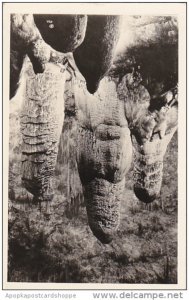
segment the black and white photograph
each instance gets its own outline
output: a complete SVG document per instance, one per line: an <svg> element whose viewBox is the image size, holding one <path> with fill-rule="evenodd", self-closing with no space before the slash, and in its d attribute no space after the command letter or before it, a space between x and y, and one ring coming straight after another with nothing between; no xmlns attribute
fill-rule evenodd
<svg viewBox="0 0 189 300"><path fill-rule="evenodd" d="M4 3L3 22L4 55L6 62L4 69L5 86L3 95L4 111L4 168L3 220L4 228L4 288L14 288L42 286L48 289L58 284L59 288L80 287L86 289L94 284L100 288L132 289L137 287L144 289L186 288L186 135L186 88L185 84L186 70L180 69L186 64L185 41L186 3L115 4L77 3L73 4L57 3L13 3Z"/></svg>

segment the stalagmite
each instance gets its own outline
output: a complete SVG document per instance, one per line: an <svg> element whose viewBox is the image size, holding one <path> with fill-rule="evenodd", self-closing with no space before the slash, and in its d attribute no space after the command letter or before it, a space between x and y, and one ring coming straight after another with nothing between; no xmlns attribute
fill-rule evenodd
<svg viewBox="0 0 189 300"><path fill-rule="evenodd" d="M89 15L88 20L86 34L84 41L79 48L78 47L74 53L74 57L77 65L80 71L85 78L87 83L87 88L90 93L94 93L97 89L100 81L105 75L107 73L111 66L115 50L119 36L119 30L120 20L119 16L110 16L102 15L104 16Z"/></svg>
<svg viewBox="0 0 189 300"><path fill-rule="evenodd" d="M45 42L51 46L54 49L61 52L72 52L83 42L85 35L87 23L87 16L83 15L78 15L48 14L34 14L34 20Z"/></svg>

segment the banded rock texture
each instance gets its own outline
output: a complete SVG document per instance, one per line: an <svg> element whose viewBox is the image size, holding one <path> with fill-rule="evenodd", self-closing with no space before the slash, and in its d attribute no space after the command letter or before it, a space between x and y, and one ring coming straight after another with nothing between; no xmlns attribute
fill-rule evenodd
<svg viewBox="0 0 189 300"><path fill-rule="evenodd" d="M52 187L52 179L54 172L56 161L58 148L58 144L64 119L64 86L66 78L68 74L66 70L70 70L70 74L74 70L74 66L70 65L69 61L70 55L65 55L57 52L44 42L34 22L32 15L14 14L11 17L11 40L13 52L11 50L11 71L13 86L11 86L11 97L15 94L17 89L21 70L21 67L26 77L26 86L23 88L25 101L21 119L21 125L23 140L22 155L22 178L24 185L34 196L35 200L50 200L53 194ZM28 67L28 63L22 64L27 54L32 64ZM17 55L19 59L15 60Z"/></svg>
<svg viewBox="0 0 189 300"><path fill-rule="evenodd" d="M163 162L163 157L167 146L177 126L177 103L171 90L177 79L177 65L175 56L176 50L176 43L174 38L166 39L174 25L172 19L162 18L162 23L155 18L152 22L151 39L149 33L145 35L151 25L143 23L142 29L149 27L141 36L140 27L136 32L136 38L131 46L126 48L126 52L132 72L115 79L108 76L102 78L109 70L113 57L119 33L119 18L115 16L89 16L84 43L74 53L76 63L86 82L77 70L76 75L71 74L70 91L69 98L76 103L76 115L78 120L77 149L77 158L80 177L83 185L89 224L95 236L103 243L109 243L112 239L119 224L119 212L125 181L125 175L130 166L132 158L132 146L134 150L135 178L134 190L137 197L144 202L151 202L159 193L161 186ZM16 44L12 46L15 76L18 80L24 57L27 53L32 63L26 81L25 96L25 105L21 121L21 125L23 137L23 182L27 189L35 196L36 200L50 200L52 196L52 184L53 172L56 161L58 143L64 116L64 85L66 78L65 70L69 67L76 72L75 62L66 55L58 53L45 43L33 21L32 17L28 15L17 15L13 18L12 33L13 39ZM164 96L159 95L169 90L172 97ZM51 31L54 21L47 23ZM159 57L162 65L158 62L153 64L154 60ZM19 52L23 45L23 56ZM13 94L18 86L13 87Z"/></svg>
<svg viewBox="0 0 189 300"><path fill-rule="evenodd" d="M147 141L144 145L140 146L137 143L133 142L134 150L134 171L133 175L134 183L134 192L138 199L146 203L149 203L158 198L160 195L162 183L163 171L163 161L166 150L169 143L172 137L176 130L176 127L174 127L171 132L166 134L162 139L156 139L152 141Z"/></svg>
<svg viewBox="0 0 189 300"><path fill-rule="evenodd" d="M89 15L88 18L86 33L84 41L81 46L76 49L74 53L74 58L79 69L83 76L85 77L88 91L92 94L97 91L100 81L106 74L109 70L111 66L113 59L117 43L119 38L120 22L120 16L107 16L105 15L101 16Z"/></svg>
<svg viewBox="0 0 189 300"><path fill-rule="evenodd" d="M131 130L134 153L134 191L139 200L148 203L158 198L160 194L163 172L163 158L170 141L177 128L178 101L177 96L177 88L162 95L157 99L150 99L149 93L147 91L141 83L135 79L135 86L131 80L133 74L127 74L122 80L122 81L118 86L118 97L125 101L125 112L130 130Z"/></svg>
<svg viewBox="0 0 189 300"><path fill-rule="evenodd" d="M53 63L47 63L45 73L35 75L31 65L27 73L23 108L21 118L21 129L23 138L22 153L22 181L27 190L33 194L36 201L45 200L47 201L52 199L53 193L52 183L53 179L57 156L59 140L64 119L64 88L66 77L66 73L60 66Z"/></svg>
<svg viewBox="0 0 189 300"><path fill-rule="evenodd" d="M112 239L119 225L120 203L122 198L125 184L125 175L130 167L132 156L132 146L127 121L124 112L124 102L119 100L116 95L116 83L106 76L101 82L97 93L93 95L89 94L83 81L76 81L74 85L74 95L77 108L78 128L78 151L77 156L79 173L83 187L88 217L89 225L94 235L103 243L109 243Z"/></svg>
<svg viewBox="0 0 189 300"><path fill-rule="evenodd" d="M118 84L118 97L124 101L125 97L125 112L129 127L131 131L134 154L134 190L137 197L144 202L149 203L159 196L161 188L161 184L163 172L163 158L168 144L177 128L178 101L175 87L178 82L178 29L177 18L172 16L129 16L125 21L124 25L127 30L128 35L124 45L115 59L114 64L110 72L111 76L117 78Z"/></svg>

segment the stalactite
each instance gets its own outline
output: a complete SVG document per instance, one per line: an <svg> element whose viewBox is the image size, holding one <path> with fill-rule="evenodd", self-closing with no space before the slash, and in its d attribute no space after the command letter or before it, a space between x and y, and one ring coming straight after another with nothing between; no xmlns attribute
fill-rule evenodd
<svg viewBox="0 0 189 300"><path fill-rule="evenodd" d="M83 15L73 15L53 14L55 15L49 14L34 14L34 20L45 42L50 45L54 49L64 53L73 51L83 42L85 35L87 23L87 16Z"/></svg>
<svg viewBox="0 0 189 300"><path fill-rule="evenodd" d="M52 184L58 149L58 144L63 123L64 117L64 86L66 78L66 72L62 73L61 67L55 64L50 63L46 65L45 73L34 75L31 65L27 75L25 92L24 99L25 97L24 105L21 117L21 129L23 138L22 153L22 180L25 187L35 196L36 200L51 200L53 193Z"/></svg>
<svg viewBox="0 0 189 300"><path fill-rule="evenodd" d="M134 153L134 170L133 174L134 186L134 190L135 194L138 198L140 200L146 203L151 202L159 197L161 189L163 173L163 161L166 150L169 143L173 135L176 130L175 126L172 131L165 135L163 139L158 138L153 141L147 141L143 146L139 145L135 142L133 142L133 146L135 150Z"/></svg>
<svg viewBox="0 0 189 300"><path fill-rule="evenodd" d="M87 83L87 88L90 93L94 93L97 89L100 81L108 71L110 68L119 36L119 28L120 20L119 16L95 16L89 15L88 20L86 34L84 41L81 46L76 49L74 53L74 57L77 65L80 71L85 78Z"/></svg>
<svg viewBox="0 0 189 300"><path fill-rule="evenodd" d="M125 182L125 174L129 170L132 158L132 147L134 151L134 192L141 201L149 203L158 197L161 187L163 164L163 158L167 147L177 127L177 100L172 90L162 96L152 97L152 92L159 89L151 88L151 96L145 87L141 84L142 80L141 74L133 68L132 72L116 80L104 75L108 72L113 56L119 33L119 16L89 16L85 40L82 45L86 27L86 16L74 16L70 19L73 24L73 31L68 37L72 39L64 44L67 39L62 38L62 16L42 15L34 15L35 21L45 40L40 35L31 15L12 15L12 51L11 62L13 70L13 75L16 80L11 88L11 95L15 94L17 88L24 57L27 54L31 62L26 72L26 84L24 94L25 100L21 118L21 127L23 139L22 154L22 178L24 186L33 194L36 201L52 199L53 191L52 184L58 149L58 144L61 133L64 116L64 96L73 103L74 110L68 108L67 113L77 119L77 131L74 137L76 144L71 146L71 134L69 121L67 130L65 149L66 155L62 160L67 163L67 198L75 205L74 199L76 190L69 172L72 166L71 156L76 154L80 178L83 186L88 218L90 227L95 236L103 243L110 243L119 225L120 205L123 194ZM69 57L54 51L49 45L61 51L68 48L75 51L75 58L79 69L86 80L79 73L73 62ZM70 75L70 82L66 81L66 88L64 90L68 67L75 73ZM23 51L17 54L23 46ZM74 152L70 147L75 147ZM81 44L80 48L74 49Z"/></svg>
<svg viewBox="0 0 189 300"><path fill-rule="evenodd" d="M49 62L50 56L50 47L47 46L43 40L34 22L32 15L28 14L11 14L11 32L10 55L10 99L15 95L19 85L20 74L22 69L25 56L28 55L30 59L33 64L33 66L35 73L42 73L45 68L45 63Z"/></svg>
<svg viewBox="0 0 189 300"><path fill-rule="evenodd" d="M130 133L124 113L124 102L118 100L116 92L116 84L108 78L105 77L101 82L98 92L93 96L88 93L84 84L82 85L75 84L74 88L76 101L78 105L78 110L77 119L78 117L77 152L78 168L81 180L83 186L89 224L94 235L103 243L110 243L119 225L120 213L120 206L125 184L125 175L130 166L132 157L132 148L131 144Z"/></svg>
<svg viewBox="0 0 189 300"><path fill-rule="evenodd" d="M158 198L160 194L163 172L163 159L168 145L173 135L177 128L177 87L161 95L160 94L158 99L150 99L149 93L147 91L141 84L140 78L133 80L127 80L133 78L133 72L124 76L118 87L118 93L119 99L125 100L125 112L132 135L132 141L134 152L134 170L133 174L134 186L134 191L137 197L142 201L146 203L149 203Z"/></svg>

